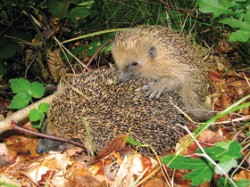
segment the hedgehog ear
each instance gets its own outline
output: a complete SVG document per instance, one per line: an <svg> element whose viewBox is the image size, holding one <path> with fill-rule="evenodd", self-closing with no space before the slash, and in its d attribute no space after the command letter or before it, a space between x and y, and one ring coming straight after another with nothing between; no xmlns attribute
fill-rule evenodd
<svg viewBox="0 0 250 187"><path fill-rule="evenodd" d="M155 57L157 52L155 47L153 46L152 45L148 51L148 55L150 58L154 58Z"/></svg>

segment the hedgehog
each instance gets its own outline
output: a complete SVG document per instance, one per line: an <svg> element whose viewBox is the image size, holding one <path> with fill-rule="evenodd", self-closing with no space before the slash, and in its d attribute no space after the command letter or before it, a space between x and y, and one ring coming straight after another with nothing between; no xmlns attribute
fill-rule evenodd
<svg viewBox="0 0 250 187"><path fill-rule="evenodd" d="M111 69L103 69L85 73L79 76L73 76L67 78L68 85L63 85L58 94L53 100L50 107L46 132L50 134L60 136L86 144L89 140L83 122L84 117L89 125L90 133L93 138L93 143L96 151L101 150L110 141L121 134L126 134L132 137L137 141L143 144L150 144L160 155L166 150L170 150L174 148L178 139L183 136L183 130L177 124L183 124L185 120L182 114L176 109L175 105L184 110L184 103L181 97L173 91L163 93L164 97L162 97L157 100L152 100L142 95L142 85L147 82L142 79L134 79L118 85L118 74L117 70ZM62 150L63 146L59 148L55 142L48 139L41 139L37 149L37 153L43 153L52 150ZM151 150L147 147L143 147L138 149L140 153L150 154ZM76 88L90 100L88 101L82 97L79 93L75 92Z"/></svg>
<svg viewBox="0 0 250 187"><path fill-rule="evenodd" d="M186 106L186 110L195 120L206 120L211 117L211 107L206 103L207 89L207 80L206 67L198 53L188 39L183 36L178 32L159 25L151 26L142 25L123 31L117 33L111 49L116 65L120 72L119 82L123 82L136 77L144 78L150 80L150 83L144 87L145 95L152 99L153 98L157 99L162 95L164 91L171 91L175 90L183 99Z"/></svg>

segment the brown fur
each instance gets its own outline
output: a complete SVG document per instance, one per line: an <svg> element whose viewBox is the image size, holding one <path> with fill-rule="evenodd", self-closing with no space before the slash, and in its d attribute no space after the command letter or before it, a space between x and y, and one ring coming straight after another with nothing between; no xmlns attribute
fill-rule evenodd
<svg viewBox="0 0 250 187"><path fill-rule="evenodd" d="M135 77L139 77L153 80L157 82L145 87L147 91L146 95L150 98L159 98L164 91L171 91L176 90L180 96L184 99L187 111L194 117L200 120L209 118L208 117L209 106L205 104L205 100L207 93L206 87L207 83L205 67L201 60L198 53L187 39L177 32L161 26L139 26L128 30L117 33L115 40L112 45L112 54L117 66L120 71L120 83Z"/></svg>

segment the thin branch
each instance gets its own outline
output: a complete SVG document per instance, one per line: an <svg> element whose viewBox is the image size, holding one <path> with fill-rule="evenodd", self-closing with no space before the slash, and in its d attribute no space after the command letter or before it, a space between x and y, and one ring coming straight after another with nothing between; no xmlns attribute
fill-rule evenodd
<svg viewBox="0 0 250 187"><path fill-rule="evenodd" d="M14 122L12 122L12 128L13 126L12 130L15 130L22 133L34 136L40 137L47 138L58 141L69 143L80 147L84 147L84 145L80 143L73 141L72 140L63 138L50 135L42 133L37 132L24 128L20 127Z"/></svg>
<svg viewBox="0 0 250 187"><path fill-rule="evenodd" d="M243 116L239 118L236 118L231 120L218 122L214 122L214 124L227 124L236 122L245 121L250 119L250 115L246 116Z"/></svg>

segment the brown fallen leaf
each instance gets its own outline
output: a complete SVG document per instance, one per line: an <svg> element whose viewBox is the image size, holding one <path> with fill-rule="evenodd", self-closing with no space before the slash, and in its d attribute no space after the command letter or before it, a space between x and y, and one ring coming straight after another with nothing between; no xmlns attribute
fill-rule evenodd
<svg viewBox="0 0 250 187"><path fill-rule="evenodd" d="M151 179L144 184L144 187L167 187L167 184L163 178L162 178L155 177Z"/></svg>
<svg viewBox="0 0 250 187"><path fill-rule="evenodd" d="M14 135L9 137L4 140L6 145L7 145L8 149L14 150L16 152L23 155L24 153L26 156L35 157L39 156L40 155L36 152L36 148L38 143L38 138L29 136L27 135L21 134L19 135ZM38 130L32 127L31 123L30 122L26 124L23 127L33 131L35 131L37 132Z"/></svg>
<svg viewBox="0 0 250 187"><path fill-rule="evenodd" d="M241 172L235 175L234 175L233 179L237 181L243 179L245 179L250 180L250 172L247 170L242 170Z"/></svg>
<svg viewBox="0 0 250 187"><path fill-rule="evenodd" d="M114 152L118 152L125 148L126 144L126 139L127 135L125 134L121 134L118 136L113 140L109 142L108 142L107 146L98 152L97 155L96 159L99 159L104 157L108 155L114 151Z"/></svg>
<svg viewBox="0 0 250 187"><path fill-rule="evenodd" d="M214 145L214 143L218 142L223 141L223 137L219 130L217 133L216 133L210 130L205 130L197 139L201 146L204 147L210 147ZM194 142L187 147L182 153L184 155L191 155L195 153L198 147L196 143ZM187 135L180 139L180 140L178 144L176 149L178 150L179 146L183 146L183 147L187 145L191 139L192 138L188 135Z"/></svg>

